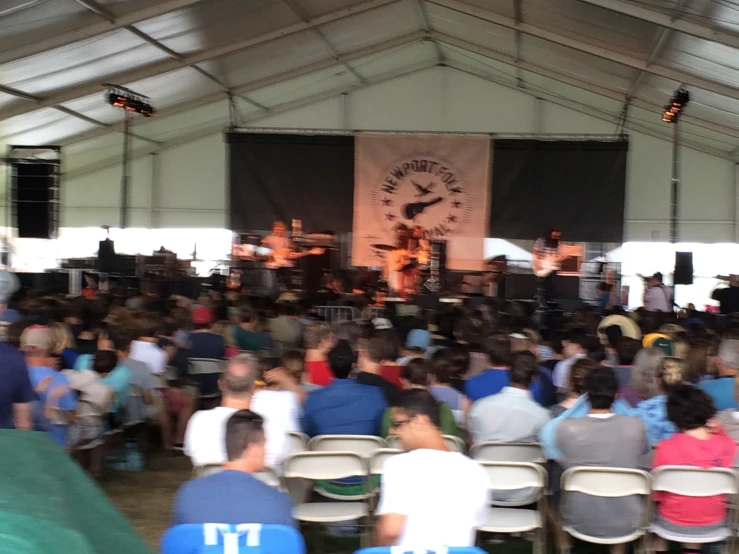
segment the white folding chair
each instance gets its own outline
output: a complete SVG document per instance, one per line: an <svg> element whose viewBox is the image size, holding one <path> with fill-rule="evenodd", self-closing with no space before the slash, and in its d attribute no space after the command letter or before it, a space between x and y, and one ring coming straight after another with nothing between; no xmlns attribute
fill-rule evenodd
<svg viewBox="0 0 739 554"><path fill-rule="evenodd" d="M309 437L302 433L293 431L288 433L287 438L288 446L288 450L289 454L306 451L308 448Z"/></svg>
<svg viewBox="0 0 739 554"><path fill-rule="evenodd" d="M450 435L443 435L445 443L450 450L456 452L464 453L466 446L464 441L458 437ZM404 448L399 438L395 435L388 435L385 440L386 443L389 448L404 450Z"/></svg>
<svg viewBox="0 0 739 554"><path fill-rule="evenodd" d="M269 466L265 466L262 470L258 472L253 474L254 477L269 486L275 488L283 490L283 485L282 480L277 471L273 468Z"/></svg>
<svg viewBox="0 0 739 554"><path fill-rule="evenodd" d="M355 452L301 452L289 456L283 461L284 475L285 479L336 480L356 476L363 476L365 480L369 478L369 470L367 460ZM293 515L296 520L311 524L323 524L348 523L368 517L369 513L368 504L362 500L313 503L309 502L296 504L293 510Z"/></svg>
<svg viewBox="0 0 739 554"><path fill-rule="evenodd" d="M396 435L388 435L385 439L388 448L392 449L401 450L405 450L398 436Z"/></svg>
<svg viewBox="0 0 739 554"><path fill-rule="evenodd" d="M700 468L684 466L668 466L660 466L652 471L652 492L665 492L690 497L705 497L723 495L727 495L727 509L730 505L729 500L739 494L739 478L735 472L726 468ZM695 543L702 544L720 542L732 536L732 531L728 523L723 527L710 534L688 534L678 533L665 529L655 522L650 525L649 531L666 540L681 543ZM733 511L728 509L727 522L733 522ZM735 551L730 547L729 552Z"/></svg>
<svg viewBox="0 0 739 554"><path fill-rule="evenodd" d="M449 435L443 435L443 438L446 444L449 449L455 452L464 453L466 449L466 443L460 438L455 436Z"/></svg>
<svg viewBox="0 0 739 554"><path fill-rule="evenodd" d="M535 443L509 442L480 442L472 445L469 452L470 457L479 461L512 462L543 463L546 461L539 444Z"/></svg>
<svg viewBox="0 0 739 554"><path fill-rule="evenodd" d="M496 462L484 461L479 464L484 468L488 476L491 491L511 491L524 490L529 491L526 502L517 505L527 505L534 503L538 503L538 509L534 510L494 507L489 508L485 524L478 528L478 531L503 534L535 532L533 554L544 554L546 543L546 507L545 494L547 479L547 473L541 465L531 463L515 462Z"/></svg>
<svg viewBox="0 0 739 554"><path fill-rule="evenodd" d="M374 452L369 461L369 471L371 475L382 475L386 461L392 457L403 453L403 451L398 449L383 448Z"/></svg>
<svg viewBox="0 0 739 554"><path fill-rule="evenodd" d="M223 470L222 463L208 463L195 465L193 467L192 478L198 478L203 477L217 473L221 472Z"/></svg>
<svg viewBox="0 0 739 554"><path fill-rule="evenodd" d="M308 443L308 450L314 452L353 452L365 458L370 458L377 450L385 447L385 441L380 437L364 435L320 435L311 439Z"/></svg>
<svg viewBox="0 0 739 554"><path fill-rule="evenodd" d="M384 448L386 442L379 437L362 435L320 435L310 440L308 444L308 450L314 452L352 452L368 460L380 449ZM353 500L363 500L375 495L380 484L373 482L372 477L368 477L366 492L351 496ZM319 484L314 487L315 491L325 497L339 500L347 498L346 494L338 495L327 490Z"/></svg>
<svg viewBox="0 0 739 554"><path fill-rule="evenodd" d="M596 544L609 545L627 543L644 538L647 530L651 484L650 474L640 470L620 468L602 467L574 467L565 471L561 479L562 501L562 513L566 513L566 508L569 498L569 493L576 492L598 497L617 498L639 495L645 497L643 523L624 535L611 537L597 537L585 534L577 530L573 526L565 524L563 530L577 539ZM603 517L609 517L607 513Z"/></svg>
<svg viewBox="0 0 739 554"><path fill-rule="evenodd" d="M221 375L225 369L226 360L220 359L198 358L190 358L188 361L188 372L189 376L194 377L196 382L200 383L198 379L199 376L217 375ZM199 399L212 399L217 398L221 395L220 391L204 393L200 392Z"/></svg>

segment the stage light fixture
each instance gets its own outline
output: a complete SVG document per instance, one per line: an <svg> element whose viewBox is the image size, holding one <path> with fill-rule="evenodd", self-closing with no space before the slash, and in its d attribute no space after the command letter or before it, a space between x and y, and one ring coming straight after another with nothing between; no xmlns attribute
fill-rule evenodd
<svg viewBox="0 0 739 554"><path fill-rule="evenodd" d="M690 93L685 89L680 88L675 92L669 102L664 108L662 117L663 121L670 123L677 123L679 117L684 109L688 104L690 100Z"/></svg>
<svg viewBox="0 0 739 554"><path fill-rule="evenodd" d="M145 117L151 117L155 112L150 99L146 96L119 85L108 83L101 84L105 89L105 99L111 106L124 110L123 127L123 146L120 211L120 229L126 229L128 219L128 203L130 179L130 155L132 134L131 125L134 112Z"/></svg>
<svg viewBox="0 0 739 554"><path fill-rule="evenodd" d="M108 84L102 84L107 90L106 97L106 101L114 107L120 108L130 112L137 113L145 117L150 117L155 114L155 109L151 104L149 98L124 87L118 85Z"/></svg>

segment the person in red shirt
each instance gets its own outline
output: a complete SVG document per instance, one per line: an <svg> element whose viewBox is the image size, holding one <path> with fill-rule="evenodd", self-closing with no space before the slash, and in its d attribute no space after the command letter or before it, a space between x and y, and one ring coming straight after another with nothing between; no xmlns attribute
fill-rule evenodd
<svg viewBox="0 0 739 554"><path fill-rule="evenodd" d="M304 336L304 341L306 349L305 362L305 368L308 382L321 386L326 386L333 381L334 376L327 359L327 354L335 345L335 337L329 325L324 322L316 322L311 324L306 328Z"/></svg>
<svg viewBox="0 0 739 554"><path fill-rule="evenodd" d="M653 460L653 468L669 465L680 465L704 468L731 468L737 449L736 443L715 422L716 411L710 396L702 390L690 384L681 384L673 387L668 394L666 407L668 419L674 423L678 430L672 437L657 444ZM727 508L725 496L691 497L656 491L653 498L658 504L656 525L668 531L693 535L711 534L726 525ZM683 553L701 553L701 544L683 544ZM657 553L667 552L667 542L658 538L654 548Z"/></svg>
<svg viewBox="0 0 739 554"><path fill-rule="evenodd" d="M87 298L95 298L98 292L98 288L97 283L92 275L86 274L83 276L85 277L86 285L81 291L81 295Z"/></svg>
<svg viewBox="0 0 739 554"><path fill-rule="evenodd" d="M403 387L401 380L402 367L397 362L400 354L398 333L392 328L382 328L375 331L373 336L380 340L381 349L377 353L382 357L380 363L381 366L379 375L384 379L394 385L400 391Z"/></svg>

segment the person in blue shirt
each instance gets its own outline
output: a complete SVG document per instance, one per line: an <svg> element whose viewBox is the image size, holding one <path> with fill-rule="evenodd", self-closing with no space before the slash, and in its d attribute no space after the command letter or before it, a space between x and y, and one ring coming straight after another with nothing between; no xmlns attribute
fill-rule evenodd
<svg viewBox="0 0 739 554"><path fill-rule="evenodd" d="M465 384L465 395L473 402L482 398L498 393L509 384L510 380L509 370L511 362L511 345L510 338L502 333L487 338L484 342L483 347L489 359L491 365L490 369L479 375L468 380ZM546 399L542 398L541 383L538 379L532 383L530 390L535 400L544 406Z"/></svg>
<svg viewBox="0 0 739 554"><path fill-rule="evenodd" d="M336 378L328 386L310 393L304 405L302 421L303 431L310 437L329 434L369 435L380 436L382 419L387 406L383 392L378 387L361 384L353 379L349 379L356 357L348 343L342 341L328 353L328 362Z"/></svg>
<svg viewBox="0 0 739 554"><path fill-rule="evenodd" d="M719 411L730 409L739 409L739 404L734 396L734 381L736 376L739 371L739 340L733 339L726 339L721 342L715 362L717 370L717 378L713 380L700 383L699 386L712 397L716 410Z"/></svg>
<svg viewBox="0 0 739 554"><path fill-rule="evenodd" d="M19 429L28 430L32 429L31 412L31 406L35 398L35 394L31 385L23 354L16 348L0 339L0 367L2 371L2 379L0 379L0 429ZM18 279L10 272L0 270L0 315L7 309L7 301L19 287Z"/></svg>
<svg viewBox="0 0 739 554"><path fill-rule="evenodd" d="M66 447L68 443L68 437L65 413L75 412L77 404L77 397L71 390L66 376L55 368L50 367L50 355L54 345L54 337L52 331L46 326L35 325L27 328L22 334L20 341L28 369L28 376L36 394L36 400L33 407L33 429L39 431L46 431L59 446Z"/></svg>
<svg viewBox="0 0 739 554"><path fill-rule="evenodd" d="M228 460L223 466L223 470L217 473L186 482L178 491L173 505L172 525L216 523L234 524L251 523L284 525L296 528L296 523L292 515L292 503L289 496L257 479L253 474L265 468L265 435L263 418L250 410L238 410L226 422L225 444Z"/></svg>
<svg viewBox="0 0 739 554"><path fill-rule="evenodd" d="M101 378L101 382L109 387L114 391L115 397L110 406L109 411L112 418L108 421L112 427L116 427L121 423L119 415L119 410L122 403L125 402L127 396L131 378L131 374L129 368L124 365L120 364L115 352L108 350L98 350L95 355L92 369L98 373Z"/></svg>

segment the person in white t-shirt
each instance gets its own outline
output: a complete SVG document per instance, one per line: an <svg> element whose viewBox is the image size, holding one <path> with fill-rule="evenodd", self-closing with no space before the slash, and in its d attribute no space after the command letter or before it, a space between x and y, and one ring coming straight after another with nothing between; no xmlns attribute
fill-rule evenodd
<svg viewBox="0 0 739 554"><path fill-rule="evenodd" d="M439 404L428 391L416 389L404 392L398 407L392 409L391 433L397 435L408 452L390 458L385 465L382 478L381 497L377 513L379 517L375 533L376 544L380 546L399 546L407 550L432 549L443 546L456 547L473 546L475 542L476 528L484 523L489 502L489 481L483 468L470 458L448 449L441 433Z"/></svg>
<svg viewBox="0 0 739 554"><path fill-rule="evenodd" d="M156 337L161 325L160 321L156 316L147 315L141 319L140 326L140 337L132 342L130 352L128 358L147 364L153 374L160 374L166 371L168 360L167 352L158 346Z"/></svg>
<svg viewBox="0 0 739 554"><path fill-rule="evenodd" d="M229 360L228 365L219 381L219 387L222 393L222 400L220 406L207 410L200 410L190 418L185 435L184 451L191 458L193 465L220 464L228 461L224 439L226 422L233 413L239 410L250 409L263 417L266 437L266 464L279 471L283 459L289 454L287 436L289 431L299 431L299 397L295 390L290 389L289 379L281 369L268 372L267 380L275 385L255 392L255 383L260 371L258 359L250 354L242 354ZM292 384L296 390L298 385Z"/></svg>
<svg viewBox="0 0 739 554"><path fill-rule="evenodd" d="M289 432L300 431L300 398L303 393L296 381L281 367L275 368L275 358L263 357L261 361L265 384L257 383L251 404L251 410L263 417L266 440L266 453L265 464L280 471L283 459L290 454L288 436Z"/></svg>
<svg viewBox="0 0 739 554"><path fill-rule="evenodd" d="M185 435L184 450L187 456L191 458L193 465L222 464L228 460L226 451L225 438L226 421L238 410L250 410L254 385L259 369L257 360L249 354L240 354L230 360L219 381L219 387L222 393L222 400L220 406L207 410L200 410L194 413L188 423Z"/></svg>

